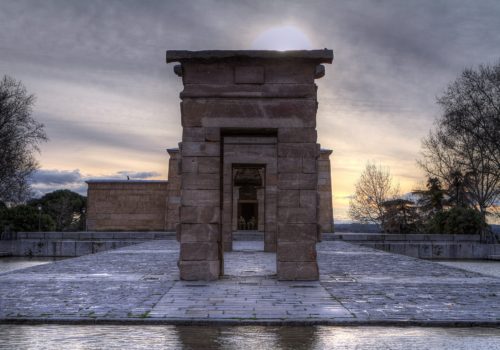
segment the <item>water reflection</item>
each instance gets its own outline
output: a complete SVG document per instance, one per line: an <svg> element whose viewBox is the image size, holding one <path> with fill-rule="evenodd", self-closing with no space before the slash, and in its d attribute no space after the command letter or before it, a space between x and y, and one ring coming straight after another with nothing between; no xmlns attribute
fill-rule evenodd
<svg viewBox="0 0 500 350"><path fill-rule="evenodd" d="M66 258L58 258L44 257L40 258L34 257L35 258L19 257L2 257L0 260L0 274L30 267L40 265L51 263L58 260L62 260Z"/></svg>
<svg viewBox="0 0 500 350"><path fill-rule="evenodd" d="M132 349L354 349L401 349L500 349L500 330L491 328L425 328L369 327L276 327L254 326L224 327L190 326L85 326L59 325L0 325L0 349Z"/></svg>

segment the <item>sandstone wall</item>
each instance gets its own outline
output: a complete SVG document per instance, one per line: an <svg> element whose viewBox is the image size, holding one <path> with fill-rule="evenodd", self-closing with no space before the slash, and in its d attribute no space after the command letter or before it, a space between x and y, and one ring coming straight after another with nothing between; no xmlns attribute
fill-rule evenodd
<svg viewBox="0 0 500 350"><path fill-rule="evenodd" d="M114 180L105 181L95 180L88 182L87 215L87 230L94 231L161 231L166 230L166 216L168 189L168 181L118 181Z"/></svg>
<svg viewBox="0 0 500 350"><path fill-rule="evenodd" d="M331 169L330 156L332 152L331 150L321 149L318 161L318 188L317 188L319 199L318 222L322 232L334 232L333 223L332 194Z"/></svg>

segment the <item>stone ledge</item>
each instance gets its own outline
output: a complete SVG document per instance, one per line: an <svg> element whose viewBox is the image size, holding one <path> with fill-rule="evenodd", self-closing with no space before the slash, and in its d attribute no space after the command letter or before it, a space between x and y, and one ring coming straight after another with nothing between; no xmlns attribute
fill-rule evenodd
<svg viewBox="0 0 500 350"><path fill-rule="evenodd" d="M321 50L296 50L284 51L262 50L203 50L199 51L177 50L167 50L166 55L166 62L169 63L173 62L200 61L214 61L232 59L294 59L314 61L320 63L332 63L334 55L332 50L328 49Z"/></svg>

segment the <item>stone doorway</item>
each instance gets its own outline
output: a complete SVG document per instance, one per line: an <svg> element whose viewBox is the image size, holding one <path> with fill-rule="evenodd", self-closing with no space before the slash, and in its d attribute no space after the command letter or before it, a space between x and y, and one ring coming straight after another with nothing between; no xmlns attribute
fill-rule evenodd
<svg viewBox="0 0 500 350"><path fill-rule="evenodd" d="M261 218L264 211L264 193L265 189L264 185L265 167L257 165L249 165L245 166L235 166L233 169L233 230L238 231L264 231L264 223ZM259 213L259 207L261 212L263 213Z"/></svg>
<svg viewBox="0 0 500 350"><path fill-rule="evenodd" d="M246 129L243 133L236 130L223 131L222 140L223 147L222 156L223 173L222 224L222 240L224 252L229 252L233 250L233 243L244 240L259 241L263 251L270 252L276 252L276 231L277 191L276 187L277 167L276 130L250 130Z"/></svg>

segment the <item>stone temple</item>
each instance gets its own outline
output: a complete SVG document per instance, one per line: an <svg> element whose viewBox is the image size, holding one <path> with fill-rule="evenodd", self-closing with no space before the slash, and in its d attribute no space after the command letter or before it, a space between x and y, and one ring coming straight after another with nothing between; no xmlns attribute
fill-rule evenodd
<svg viewBox="0 0 500 350"><path fill-rule="evenodd" d="M278 280L315 280L320 278L316 258L316 242L321 239L321 232L333 232L330 160L331 151L319 148L316 131L317 87L314 81L325 74L323 63L332 63L333 51L325 50L277 51L167 51L167 63L175 62L174 71L182 80L185 89L180 93L181 105L182 141L177 148L168 149L169 159L168 181L102 180L88 180L87 229L95 231L176 231L180 246L179 266L181 280L215 280L224 274L224 253L232 250L234 232L244 230L260 232L263 237L265 252L276 252Z"/></svg>

